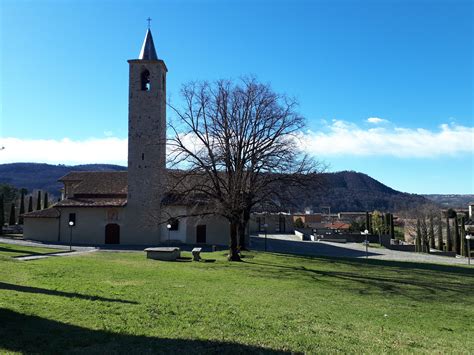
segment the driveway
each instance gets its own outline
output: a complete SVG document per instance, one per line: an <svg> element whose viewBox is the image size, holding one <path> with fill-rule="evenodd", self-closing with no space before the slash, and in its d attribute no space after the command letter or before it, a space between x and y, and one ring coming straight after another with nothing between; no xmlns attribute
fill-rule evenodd
<svg viewBox="0 0 474 355"><path fill-rule="evenodd" d="M286 234L274 234L272 235L267 235L267 251L271 252L303 255L316 256L341 257L358 258L366 258L366 251L365 246L359 243L344 243L324 242L302 241L294 235ZM460 264L467 265L467 259L464 257L449 257L439 256L422 253L406 252L391 250L383 248L374 248L368 247L368 259L374 259L417 262L453 264ZM260 250L265 250L265 234L251 236L250 241L250 245L251 249Z"/></svg>

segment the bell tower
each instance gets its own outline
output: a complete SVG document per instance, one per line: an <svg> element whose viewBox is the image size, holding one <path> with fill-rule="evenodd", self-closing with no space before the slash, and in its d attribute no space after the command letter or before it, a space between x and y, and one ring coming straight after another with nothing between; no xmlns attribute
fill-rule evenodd
<svg viewBox="0 0 474 355"><path fill-rule="evenodd" d="M158 224L160 219L160 207L166 175L166 78L167 68L163 60L158 59L150 29L148 28L138 59L128 60L129 70L128 163L128 191L126 211L126 222L130 243L141 244L146 244L160 241Z"/></svg>

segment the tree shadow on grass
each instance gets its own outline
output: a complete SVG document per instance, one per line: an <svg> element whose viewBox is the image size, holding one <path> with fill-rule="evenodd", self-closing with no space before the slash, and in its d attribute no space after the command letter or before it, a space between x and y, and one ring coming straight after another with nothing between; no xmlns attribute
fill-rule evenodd
<svg viewBox="0 0 474 355"><path fill-rule="evenodd" d="M286 352L273 350L254 346L228 342L205 340L174 339L115 333L102 330L95 330L68 324L31 315L26 315L10 310L0 308L0 317L2 325L0 329L0 348L9 351L32 353L91 353L102 354L109 353L167 354L171 353L214 354L248 353L259 354L285 354Z"/></svg>
<svg viewBox="0 0 474 355"><path fill-rule="evenodd" d="M474 278L474 268L461 265L451 265L422 262L398 261L392 260L370 259L361 259L342 257L318 256L296 255L274 253L275 255L284 258L302 259L311 260L323 260L328 262L341 263L353 266L358 266L367 265L388 267L392 269L398 268L398 271L406 272L406 269L415 270L422 270L458 274Z"/></svg>
<svg viewBox="0 0 474 355"><path fill-rule="evenodd" d="M400 295L408 298L419 299L420 294L418 290L422 290L425 297L433 296L434 297L441 292L467 296L474 292L474 286L470 279L465 282L454 282L432 278L425 278L426 274L422 275L417 274L416 271L408 274L406 269L404 274L399 273L398 270L386 270L382 273L377 269L368 270L366 269L354 269L351 271L338 271L314 269L303 266L290 266L262 261L258 262L250 261L246 261L247 264L262 266L275 270L264 274L268 276L270 274L277 278L283 278L308 277L319 282L331 282L327 280L336 279L348 282L343 283L344 288L352 288L362 294L369 294L375 290L379 290L391 294ZM366 286L365 290L355 286L357 284ZM331 261L338 263L345 260L333 259ZM387 261L382 264L375 264L387 266Z"/></svg>
<svg viewBox="0 0 474 355"><path fill-rule="evenodd" d="M10 290L20 292L24 292L37 294L41 294L71 298L75 298L88 300L95 301L114 302L121 303L134 304L138 304L137 302L125 300L108 298L104 297L98 296L85 295L73 292L68 292L55 290L51 290L42 288L26 286L12 284L0 282L0 290Z"/></svg>

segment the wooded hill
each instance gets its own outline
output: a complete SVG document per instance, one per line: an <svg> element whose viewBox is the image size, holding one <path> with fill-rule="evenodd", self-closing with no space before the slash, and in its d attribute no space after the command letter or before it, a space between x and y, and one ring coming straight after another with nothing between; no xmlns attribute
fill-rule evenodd
<svg viewBox="0 0 474 355"><path fill-rule="evenodd" d="M310 208L315 212L321 211L321 206L331 206L331 212L358 211L371 211L375 210L386 211L394 211L411 209L429 202L426 198L420 195L399 192L385 185L365 174L352 171L343 171L341 172L321 174L319 181L314 183L322 187L311 189L305 189L294 194L295 204L298 209ZM62 184L56 180L71 171L124 171L127 167L105 164L93 164L72 166L31 163L0 164L0 184L9 184L19 188L25 188L29 191L40 189L58 197Z"/></svg>

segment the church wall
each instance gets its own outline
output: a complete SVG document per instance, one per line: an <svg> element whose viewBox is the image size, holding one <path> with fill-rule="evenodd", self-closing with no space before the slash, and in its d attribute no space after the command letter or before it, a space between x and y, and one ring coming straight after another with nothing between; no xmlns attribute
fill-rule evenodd
<svg viewBox="0 0 474 355"><path fill-rule="evenodd" d="M70 213L76 213L76 225L72 229L72 239L73 243L84 244L105 244L105 228L107 224L117 224L121 227L120 234L120 243L123 244L124 235L123 234L123 208L74 208L61 208L61 214L60 221L61 225L60 232L60 242L65 243L69 243L70 233L70 228L68 224Z"/></svg>
<svg viewBox="0 0 474 355"><path fill-rule="evenodd" d="M29 239L48 242L58 242L59 224L59 218L25 218L24 223L23 230L23 234L25 239Z"/></svg>
<svg viewBox="0 0 474 355"><path fill-rule="evenodd" d="M230 228L229 223L225 218L217 216L210 216L208 217L191 217L187 218L186 222L187 226L187 237L186 242L190 244L197 244L197 225L206 225L206 244L213 245L229 245Z"/></svg>
<svg viewBox="0 0 474 355"><path fill-rule="evenodd" d="M163 221L167 223L162 223L160 227L161 231L161 242L167 242L168 236L167 222L170 218L174 218L186 215L186 207L182 206L166 206L163 210ZM186 236L188 231L187 227L186 218L178 218L178 230L169 230L169 239L173 241L178 241L186 243Z"/></svg>

